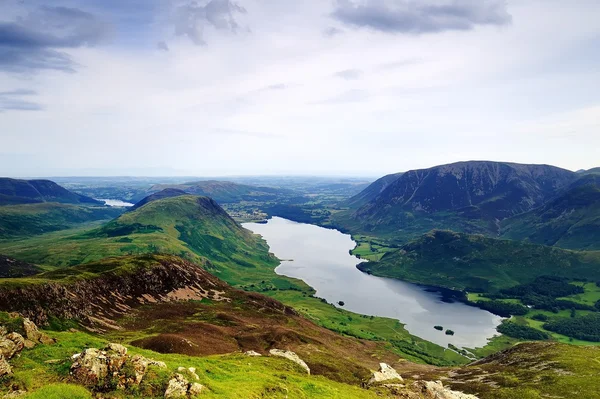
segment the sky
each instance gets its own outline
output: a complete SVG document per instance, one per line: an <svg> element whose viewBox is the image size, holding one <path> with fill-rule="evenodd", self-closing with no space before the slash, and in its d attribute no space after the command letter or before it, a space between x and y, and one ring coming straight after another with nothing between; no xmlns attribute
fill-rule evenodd
<svg viewBox="0 0 600 399"><path fill-rule="evenodd" d="M374 176L466 160L491 160L555 165L576 171L600 165L600 0L203 0L0 0L0 176L132 175L337 175Z"/></svg>

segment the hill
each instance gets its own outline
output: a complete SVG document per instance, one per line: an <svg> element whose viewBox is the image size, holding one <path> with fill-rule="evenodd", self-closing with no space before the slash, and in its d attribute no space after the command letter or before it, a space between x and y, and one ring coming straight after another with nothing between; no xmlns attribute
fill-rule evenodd
<svg viewBox="0 0 600 399"><path fill-rule="evenodd" d="M150 195L142 199L129 209L129 211L135 210L141 207L150 202L166 198L171 198L188 194L185 191L173 188L167 188L163 190Z"/></svg>
<svg viewBox="0 0 600 399"><path fill-rule="evenodd" d="M9 205L51 202L70 204L93 205L99 206L104 204L103 202L72 192L53 182L48 180L23 180L7 178L0 178L0 205Z"/></svg>
<svg viewBox="0 0 600 399"><path fill-rule="evenodd" d="M10 205L0 206L0 239L9 239L20 238L52 232L71 228L81 224L95 221L106 220L116 217L122 213L122 209L102 206L76 205L44 202L40 203L16 205Z"/></svg>
<svg viewBox="0 0 600 399"><path fill-rule="evenodd" d="M362 199L374 197L357 209L350 209L334 216L333 223L351 231L386 233L414 237L435 228L450 229L472 233L482 232L497 233L497 221L532 209L539 206L575 181L579 175L570 171L547 165L529 165L484 161L470 161L405 172L396 179L387 178L350 200L350 203L360 203Z"/></svg>
<svg viewBox="0 0 600 399"><path fill-rule="evenodd" d="M152 194L167 189L174 189L183 191L190 194L209 197L222 204L244 201L260 201L262 202L274 200L283 195L288 196L292 195L294 191L279 188L254 186L225 181L207 180L209 181L200 181L181 184L161 184L155 185L149 190L147 194Z"/></svg>
<svg viewBox="0 0 600 399"><path fill-rule="evenodd" d="M535 243L572 249L595 250L600 250L600 174L588 174L578 180L565 192L541 206L528 212L505 220L502 224L502 237L517 240L525 240Z"/></svg>
<svg viewBox="0 0 600 399"><path fill-rule="evenodd" d="M395 278L423 284L477 292L494 292L500 289L530 282L539 276L548 275L595 281L600 279L600 252L577 252L551 247L515 241L495 239L483 236L437 230L424 235L402 246L396 251L384 254L378 262L360 263L359 270L379 276Z"/></svg>

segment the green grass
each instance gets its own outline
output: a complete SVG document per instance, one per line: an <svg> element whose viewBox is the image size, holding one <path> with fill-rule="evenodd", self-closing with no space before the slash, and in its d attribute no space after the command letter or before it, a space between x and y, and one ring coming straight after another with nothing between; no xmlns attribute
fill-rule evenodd
<svg viewBox="0 0 600 399"><path fill-rule="evenodd" d="M111 219L119 215L123 211L117 208L63 204L55 203L38 203L34 204L0 206L0 239L5 239L19 237L27 237L70 228L80 224L98 220L106 220Z"/></svg>
<svg viewBox="0 0 600 399"><path fill-rule="evenodd" d="M274 357L266 357L252 358L239 354L199 357L171 354L162 354L129 346L130 355L138 354L167 363L168 369L153 385L142 382L142 387L137 391L115 392L115 397L162 398L167 378L176 371L178 367L196 367L201 383L210 389L201 396L211 398L252 398L256 397L283 398L287 397L300 398L373 398L379 397L375 390L366 390L359 387L336 382L321 376L308 376L298 366L287 360ZM13 362L16 372L11 382L13 386L30 391L27 398L87 398L92 397L85 388L63 383L69 380L70 356L87 347L103 348L107 340L82 332L48 332L59 341L55 345L47 346L40 345L31 350L25 350L22 356Z"/></svg>

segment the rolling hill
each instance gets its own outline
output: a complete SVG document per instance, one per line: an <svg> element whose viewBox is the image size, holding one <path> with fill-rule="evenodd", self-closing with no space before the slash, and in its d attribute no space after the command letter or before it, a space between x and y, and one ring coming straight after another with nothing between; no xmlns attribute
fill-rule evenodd
<svg viewBox="0 0 600 399"><path fill-rule="evenodd" d="M535 243L572 249L595 250L600 250L600 174L585 175L574 183L568 190L540 207L520 215L504 220L502 224L502 237L517 240L525 240Z"/></svg>
<svg viewBox="0 0 600 399"><path fill-rule="evenodd" d="M379 276L400 279L423 284L479 292L493 292L500 289L530 282L540 276L549 275L595 281L600 279L600 252L578 252L540 245L516 241L496 239L483 236L437 230L421 236L402 246L396 251L387 253L377 262L360 263L359 270Z"/></svg>
<svg viewBox="0 0 600 399"><path fill-rule="evenodd" d="M167 189L173 189L180 190L188 194L210 197L219 203L223 204L244 201L259 201L263 202L277 199L280 196L290 196L294 194L292 190L278 188L253 186L226 181L207 180L209 181L201 181L178 184L161 184L155 185L148 190L147 194L152 194Z"/></svg>
<svg viewBox="0 0 600 399"><path fill-rule="evenodd" d="M7 178L0 178L0 205L10 205L52 202L68 204L91 205L100 206L105 204L89 197L72 192L49 180L23 180Z"/></svg>
<svg viewBox="0 0 600 399"><path fill-rule="evenodd" d="M10 205L0 206L0 239L7 239L22 238L72 228L84 223L111 219L120 215L123 211L122 209L103 206L97 206L65 204L50 202L15 205Z"/></svg>
<svg viewBox="0 0 600 399"><path fill-rule="evenodd" d="M577 173L547 165L529 165L484 161L469 161L406 172L396 178L392 175L384 178L350 200L348 204L359 204L367 199L372 198L356 209L352 207L333 216L333 223L352 232L370 232L412 238L436 228L450 229L472 233L497 233L499 221L539 206L566 188L578 178Z"/></svg>

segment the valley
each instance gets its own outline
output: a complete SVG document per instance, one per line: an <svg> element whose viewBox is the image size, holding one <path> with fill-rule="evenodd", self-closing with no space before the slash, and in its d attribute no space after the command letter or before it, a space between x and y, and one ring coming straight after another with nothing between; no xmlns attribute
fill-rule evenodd
<svg viewBox="0 0 600 399"><path fill-rule="evenodd" d="M70 390L81 384L68 375L69 357L85 347L103 347L109 341L126 345L130 352L165 362L168 368L196 367L207 397L232 397L231 384L244 383L244 397L428 397L419 388L441 378L444 387L475 395L480 399L540 397L561 389L571 389L596 369L582 370L580 360L586 350L594 357L598 338L600 252L595 251L597 179L589 174L576 175L560 169L496 163L463 163L421 171L392 174L368 186L362 180L261 178L220 182L214 180L118 181L111 190L110 181L66 183L80 192L76 194L54 189L70 201L89 193L91 202L61 203L44 200L9 199L0 208L0 319L8 320L15 311L41 325L58 344L24 351L22 357L11 362L15 372L0 389L40 392L47 386ZM107 389L124 397L162 397L170 376L159 372L147 384L123 390L87 385L84 391L97 396ZM366 384L379 363L386 363L404 378L403 387ZM511 365L514 359L534 365L548 358L557 359L552 368L536 370L534 379L546 379L550 384L529 383L532 376ZM274 357L272 350L291 350L312 370L309 378L299 368ZM483 199L457 198L448 179L458 179L459 192ZM413 187L412 199L400 206L397 192ZM583 398L594 398L593 384L580 391ZM45 378L32 380L32 369L44 369ZM95 200L112 197L109 207ZM432 185L438 189L431 191L418 185ZM133 207L120 206L135 200Z"/></svg>

